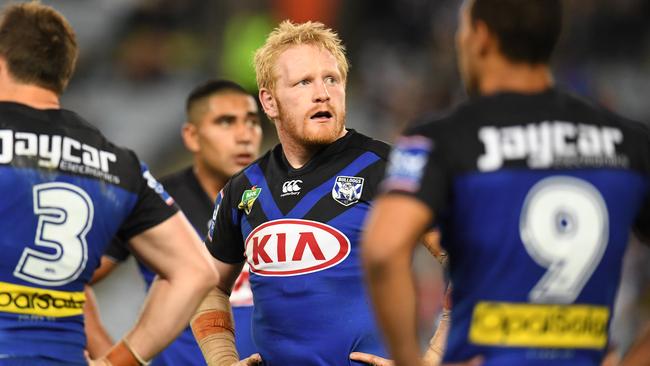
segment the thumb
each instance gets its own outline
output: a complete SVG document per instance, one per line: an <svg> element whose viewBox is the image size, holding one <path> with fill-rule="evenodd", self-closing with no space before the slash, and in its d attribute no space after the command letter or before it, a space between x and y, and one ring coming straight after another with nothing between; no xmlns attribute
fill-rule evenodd
<svg viewBox="0 0 650 366"><path fill-rule="evenodd" d="M246 366L253 366L260 365L262 361L261 355L259 353L255 353L247 358L246 361Z"/></svg>

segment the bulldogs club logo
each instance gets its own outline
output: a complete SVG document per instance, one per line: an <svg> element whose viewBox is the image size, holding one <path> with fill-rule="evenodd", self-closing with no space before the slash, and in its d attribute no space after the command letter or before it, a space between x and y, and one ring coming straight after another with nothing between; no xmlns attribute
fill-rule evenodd
<svg viewBox="0 0 650 366"><path fill-rule="evenodd" d="M359 201L361 197L363 188L364 178L345 176L337 176L332 191L332 198L344 206L349 206Z"/></svg>

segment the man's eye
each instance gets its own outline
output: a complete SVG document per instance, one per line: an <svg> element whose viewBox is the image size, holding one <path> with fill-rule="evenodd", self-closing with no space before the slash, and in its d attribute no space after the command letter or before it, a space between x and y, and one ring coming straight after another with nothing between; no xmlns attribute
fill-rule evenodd
<svg viewBox="0 0 650 366"><path fill-rule="evenodd" d="M261 124L259 119L256 118L246 119L246 124L249 126L259 126Z"/></svg>
<svg viewBox="0 0 650 366"><path fill-rule="evenodd" d="M232 124L232 119L228 118L220 118L216 120L216 124L224 126L228 126Z"/></svg>

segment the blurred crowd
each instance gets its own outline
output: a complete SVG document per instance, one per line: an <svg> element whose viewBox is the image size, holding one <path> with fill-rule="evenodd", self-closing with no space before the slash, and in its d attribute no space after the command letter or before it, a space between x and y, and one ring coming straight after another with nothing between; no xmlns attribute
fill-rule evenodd
<svg viewBox="0 0 650 366"><path fill-rule="evenodd" d="M339 31L346 45L351 67L348 83L348 126L389 142L417 116L427 113L442 113L465 97L455 65L454 34L460 0L86 0L42 0L63 12L77 31L81 50L77 73L63 99L64 106L78 112L98 127L111 139L134 150L160 175L176 169L188 161L179 137L186 94L196 83L211 77L231 78L255 93L256 88L251 55L268 33L281 19L318 20ZM564 33L554 59L555 76L560 85L601 103L626 117L650 122L650 5L649 0L567 0ZM650 305L648 248L634 244L629 264L620 302L624 315L614 328L616 341L624 345L640 323L639 318L647 319ZM273 127L265 124L265 148L276 143ZM425 280L420 288L427 293L441 293L440 289ZM423 307L436 306L424 301ZM423 270L422 278L432 274Z"/></svg>
<svg viewBox="0 0 650 366"><path fill-rule="evenodd" d="M58 0L49 2L65 14L77 30L81 45L79 69L64 100L71 109L77 110L102 129L111 138L133 148L157 170L172 170L168 166L182 150L176 134L182 118L182 101L188 89L195 83L208 77L232 78L255 92L255 81L251 61L252 53L262 42L266 34L282 19L321 21L339 31L345 43L352 66L348 86L348 124L366 133L389 141L411 121L423 113L441 113L463 98L454 56L454 32L460 0L386 0L368 1L316 0L94 0L88 1ZM627 117L650 122L650 108L644 100L650 92L650 2L643 0L567 0L566 23L562 40L555 57L555 69L558 83L602 103ZM274 143L274 133L267 133L268 146Z"/></svg>

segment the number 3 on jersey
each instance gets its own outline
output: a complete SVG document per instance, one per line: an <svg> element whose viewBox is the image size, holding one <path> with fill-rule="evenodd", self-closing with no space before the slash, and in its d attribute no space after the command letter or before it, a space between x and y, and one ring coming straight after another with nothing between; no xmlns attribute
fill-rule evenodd
<svg viewBox="0 0 650 366"><path fill-rule="evenodd" d="M603 198L599 191L587 181L572 177L564 176L544 179L531 188L525 199L520 219L520 236L529 255L541 266L547 268L547 272L534 287L529 294L530 301L541 303L555 302L562 303L573 303L602 259L609 238L609 218L607 208Z"/></svg>
<svg viewBox="0 0 650 366"><path fill-rule="evenodd" d="M85 267L88 254L86 236L92 224L94 208L91 199L85 191L78 187L71 184L60 182L38 184L33 187L34 213L39 218L34 242L37 246L50 249L46 251L29 248L25 249L14 271L14 276L35 284L50 286L60 286L69 283L77 278Z"/></svg>

